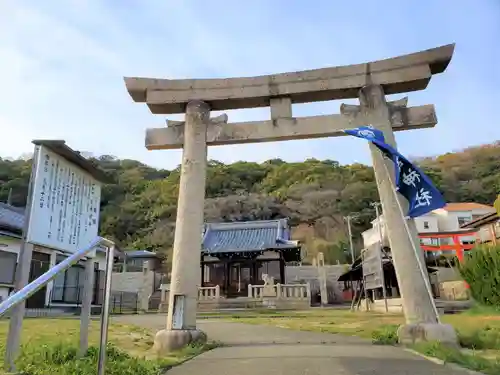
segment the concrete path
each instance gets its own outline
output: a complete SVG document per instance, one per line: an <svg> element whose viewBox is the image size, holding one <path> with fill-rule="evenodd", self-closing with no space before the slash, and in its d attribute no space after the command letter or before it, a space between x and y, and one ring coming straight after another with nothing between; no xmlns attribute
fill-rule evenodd
<svg viewBox="0 0 500 375"><path fill-rule="evenodd" d="M373 345L368 341L358 338L330 334L288 330L283 328L227 322L216 319L199 321L199 327L206 332L210 340L223 342L226 346L212 350L168 371L168 375L325 375L385 375L389 374L406 375L465 375L467 370L453 369L437 364L399 348ZM127 323L139 325L149 329L158 330L164 326L165 316L157 315L118 316L112 319Z"/></svg>

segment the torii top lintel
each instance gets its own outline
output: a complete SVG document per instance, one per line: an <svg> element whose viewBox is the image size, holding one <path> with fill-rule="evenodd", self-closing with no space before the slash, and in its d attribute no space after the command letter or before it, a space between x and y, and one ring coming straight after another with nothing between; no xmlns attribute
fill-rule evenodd
<svg viewBox="0 0 500 375"><path fill-rule="evenodd" d="M353 98L357 98L359 89L368 83L383 85L385 94L392 94L415 91L425 89L433 74L442 73L447 67L453 55L454 43L439 47L383 60L360 64L262 76L219 79L184 79L178 80L131 77L124 77L127 90L135 102L146 102L152 113L159 114L168 114L183 113L188 102L192 100L202 100L208 103L212 110L222 110L263 107L270 106L270 98L287 96L294 103L300 103Z"/></svg>

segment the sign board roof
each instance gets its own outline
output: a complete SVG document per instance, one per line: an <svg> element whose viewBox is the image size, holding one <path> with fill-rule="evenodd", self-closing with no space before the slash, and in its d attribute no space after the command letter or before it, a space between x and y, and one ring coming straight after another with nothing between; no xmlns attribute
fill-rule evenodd
<svg viewBox="0 0 500 375"><path fill-rule="evenodd" d="M33 140L32 143L39 146L43 146L51 151L67 160L69 162L77 166L92 176L96 181L103 183L112 183L111 178L102 170L95 165L90 161L85 158L78 152L73 150L67 146L64 140Z"/></svg>

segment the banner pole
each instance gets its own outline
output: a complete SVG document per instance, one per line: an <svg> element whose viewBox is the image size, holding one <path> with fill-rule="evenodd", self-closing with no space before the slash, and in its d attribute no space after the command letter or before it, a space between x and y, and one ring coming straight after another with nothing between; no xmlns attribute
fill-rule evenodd
<svg viewBox="0 0 500 375"><path fill-rule="evenodd" d="M437 323L440 323L440 316L434 301L434 297L433 297L428 274L423 268L418 249L420 246L417 247L411 233L410 229L408 225L407 218L400 203L398 194L393 183L391 183L391 189L398 207L400 213L402 217L406 232L408 236L414 252L420 272L424 280L428 294L433 303L432 304L435 315L436 315ZM383 165L389 181L392 181L391 174L384 159Z"/></svg>

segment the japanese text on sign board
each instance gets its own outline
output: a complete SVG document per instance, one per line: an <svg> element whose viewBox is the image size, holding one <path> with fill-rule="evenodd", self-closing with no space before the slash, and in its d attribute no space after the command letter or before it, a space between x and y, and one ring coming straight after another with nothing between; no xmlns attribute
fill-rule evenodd
<svg viewBox="0 0 500 375"><path fill-rule="evenodd" d="M100 185L91 175L72 164L60 156L41 146L39 150L35 178L33 182L33 194L28 233L28 241L37 244L71 253L89 244L98 234L99 211L100 205Z"/></svg>

